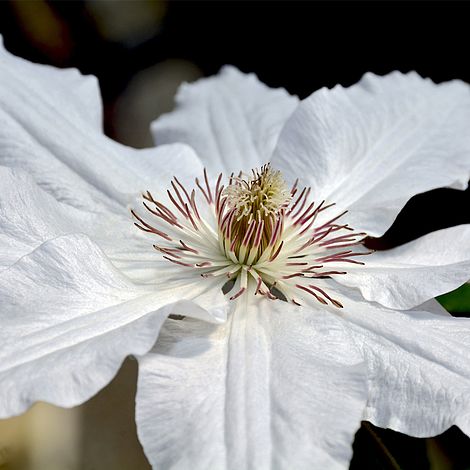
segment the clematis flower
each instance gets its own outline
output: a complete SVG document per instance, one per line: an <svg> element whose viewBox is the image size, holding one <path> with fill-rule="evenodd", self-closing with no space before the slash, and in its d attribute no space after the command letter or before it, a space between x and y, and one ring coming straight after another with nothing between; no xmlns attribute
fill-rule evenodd
<svg viewBox="0 0 470 470"><path fill-rule="evenodd" d="M319 90L302 102L282 90L271 90L254 77L226 67L218 76L180 88L176 110L153 123L157 148L134 151L103 136L98 87L94 78L25 61L0 49L0 418L21 414L37 399L70 408L87 400L110 381L128 354L139 360L136 418L140 441L154 468L197 469L346 468L351 456L351 444L362 419L415 436L438 435L454 423L470 435L470 367L466 356L470 343L470 320L451 317L431 299L468 281L470 270L470 225L441 230L386 252L369 253L361 244L366 236L382 236L411 195L439 187L465 188L470 174L470 95L468 85L455 81L437 85L415 74L365 75L356 86Z"/></svg>

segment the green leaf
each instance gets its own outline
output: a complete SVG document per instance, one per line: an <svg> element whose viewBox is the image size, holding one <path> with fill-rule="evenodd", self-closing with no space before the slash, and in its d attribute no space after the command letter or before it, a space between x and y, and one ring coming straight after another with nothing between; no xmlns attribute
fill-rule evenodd
<svg viewBox="0 0 470 470"><path fill-rule="evenodd" d="M438 302L447 310L452 313L463 313L470 312L470 284L466 283L457 289L453 291L443 295L437 297Z"/></svg>

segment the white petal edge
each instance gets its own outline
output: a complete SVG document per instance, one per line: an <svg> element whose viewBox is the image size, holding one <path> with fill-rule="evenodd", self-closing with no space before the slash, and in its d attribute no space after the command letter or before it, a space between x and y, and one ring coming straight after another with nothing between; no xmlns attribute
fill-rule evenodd
<svg viewBox="0 0 470 470"><path fill-rule="evenodd" d="M415 307L416 312L417 311L423 311L434 314L448 317L452 316L438 301L434 299L430 299L422 304Z"/></svg>
<svg viewBox="0 0 470 470"><path fill-rule="evenodd" d="M4 271L0 275L0 416L4 418L22 413L34 402L40 400L67 407L75 406L87 400L112 379L125 357L131 354L143 354L152 347L164 321L169 314L184 310L186 315L193 315L206 321L224 321L226 302L218 289L208 291L208 284L167 285L167 289L149 290L134 285L114 269L96 246L85 235L67 235L48 241Z"/></svg>
<svg viewBox="0 0 470 470"><path fill-rule="evenodd" d="M93 128L100 131L102 130L103 113L99 86L97 78L91 75L84 75L76 68L61 69L48 65L37 64L16 56L8 52L5 48L2 37L0 35L0 57L3 67L13 67L17 72L30 80L36 80L48 85L48 93L52 100L61 103L65 113L77 115L77 118L87 123Z"/></svg>
<svg viewBox="0 0 470 470"><path fill-rule="evenodd" d="M403 310L411 309L432 298L458 288L470 278L470 225L466 224L449 228L430 233L418 239L396 248L377 252L363 258L364 266L351 266L345 276L338 276L335 280L343 285L359 289L365 299L379 303L387 307Z"/></svg>
<svg viewBox="0 0 470 470"><path fill-rule="evenodd" d="M28 62L7 52L0 43L0 64L2 71L0 78L0 165L23 169L31 175L41 187L60 201L75 207L93 212L108 211L119 212L129 201L129 195L159 186L173 175L173 171L178 170L180 179L194 178L202 171L202 165L193 151L183 144L153 149L136 150L117 143L105 136L96 121L102 117L97 84L95 77L84 76L74 69L64 69Z"/></svg>
<svg viewBox="0 0 470 470"><path fill-rule="evenodd" d="M185 84L181 86L176 97L176 109L153 122L152 129L156 145L179 142L183 142L193 147L207 168L216 175L222 171L227 175L241 171L249 172L252 168L261 166L270 160L281 129L298 104L298 97L291 96L283 89L271 89L260 82L254 74L244 74L233 67L225 66L217 76L199 80L192 84Z"/></svg>
<svg viewBox="0 0 470 470"><path fill-rule="evenodd" d="M153 350L139 359L139 376L136 403L136 417L139 438L152 465L160 469L268 469L317 468L346 469L352 454L351 445L364 408L366 396L366 379L362 362L341 322L328 312L302 310L280 301L272 302L264 300L258 305L232 312L226 324L213 326L190 320L167 321Z"/></svg>
<svg viewBox="0 0 470 470"><path fill-rule="evenodd" d="M468 358L470 347L470 319L459 318L421 311L400 312L365 303L349 303L341 315L350 322L351 331L363 353L368 368L369 382L369 396L364 418L379 426L417 437L428 437L440 434L453 425L457 425L465 434L470 435L470 369Z"/></svg>
<svg viewBox="0 0 470 470"><path fill-rule="evenodd" d="M302 101L283 129L271 163L294 179L299 177L312 188L313 198L337 203L340 208L349 209L347 222L356 229L363 230L374 236L381 236L392 223L400 210L413 195L440 187L466 188L470 175L470 89L466 83L456 80L437 85L413 72L406 74L395 72L383 77L368 73L354 86L347 88L337 86L330 90L323 88Z"/></svg>

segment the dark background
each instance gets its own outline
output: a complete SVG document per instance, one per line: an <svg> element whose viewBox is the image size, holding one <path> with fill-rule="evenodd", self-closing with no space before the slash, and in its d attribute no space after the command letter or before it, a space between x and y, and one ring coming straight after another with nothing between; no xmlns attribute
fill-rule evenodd
<svg viewBox="0 0 470 470"><path fill-rule="evenodd" d="M216 73L223 64L230 63L247 72L255 72L261 80L273 87L283 86L290 92L304 98L319 87L354 84L366 71L384 74L397 69L404 72L413 70L438 82L458 78L470 83L470 5L465 2L253 2L169 2L141 1L62 2L0 2L0 30L9 51L28 59L59 66L73 66L99 77L105 109L105 132L113 138L134 146L149 145L148 123L159 114L170 110L173 95L179 82ZM357 435L352 468L407 468L411 469L440 468L470 469L470 440L455 428L436 439L416 439L364 425ZM436 229L470 222L470 192L441 189L413 198L384 237L369 244L378 249L394 246Z"/></svg>

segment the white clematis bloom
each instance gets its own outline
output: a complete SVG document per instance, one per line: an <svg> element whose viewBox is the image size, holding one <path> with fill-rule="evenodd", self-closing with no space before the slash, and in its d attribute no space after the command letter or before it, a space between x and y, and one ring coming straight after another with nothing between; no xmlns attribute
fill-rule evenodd
<svg viewBox="0 0 470 470"><path fill-rule="evenodd" d="M110 381L128 354L140 360L136 415L139 436L150 463L160 469L241 469L346 468L351 457L351 444L362 419L415 436L434 436L454 424L470 435L470 367L466 356L470 343L470 320L450 317L431 299L468 281L470 270L470 226L460 226L436 232L388 252L370 254L362 245L365 235L381 236L411 195L444 186L465 189L470 173L470 94L468 86L458 81L437 85L414 74L366 75L355 87L319 90L302 102L284 91L268 89L254 78L227 67L216 77L181 87L176 110L153 124L157 148L138 151L119 145L102 135L100 99L96 81L77 72L33 64L0 50L0 418L21 414L37 399L68 407L84 402ZM169 314L182 315L184 319L167 319Z"/></svg>

